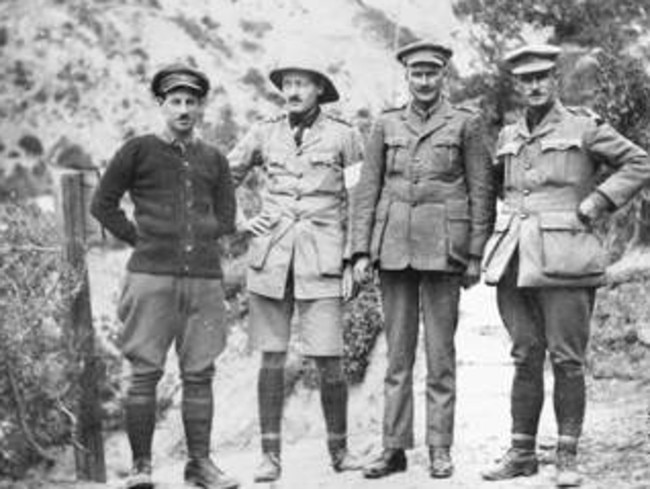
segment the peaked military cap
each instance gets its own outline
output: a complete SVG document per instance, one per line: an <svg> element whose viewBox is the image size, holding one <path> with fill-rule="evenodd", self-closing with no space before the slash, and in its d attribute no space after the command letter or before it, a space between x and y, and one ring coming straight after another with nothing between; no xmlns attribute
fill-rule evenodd
<svg viewBox="0 0 650 489"><path fill-rule="evenodd" d="M204 97L208 92L210 88L209 80L204 73L181 63L175 63L166 66L159 70L154 76L151 83L151 89L154 95L158 97L164 96L171 91L178 88L186 88L195 91L200 97Z"/></svg>
<svg viewBox="0 0 650 489"><path fill-rule="evenodd" d="M402 47L396 53L396 59L406 67L419 63L427 63L434 64L438 66L446 66L453 53L452 49L441 44L430 41L418 41Z"/></svg>
<svg viewBox="0 0 650 489"><path fill-rule="evenodd" d="M296 51L284 56L278 65L270 72L269 77L274 86L282 92L282 80L284 75L288 72L306 72L320 79L323 85L323 92L318 99L318 103L322 104L339 100L339 94L332 80L326 75L321 63L313 52Z"/></svg>
<svg viewBox="0 0 650 489"><path fill-rule="evenodd" d="M548 44L533 44L523 46L505 55L504 60L509 67L510 72L514 75L520 75L530 73L546 71L551 69L556 66L556 61L561 51L559 47Z"/></svg>

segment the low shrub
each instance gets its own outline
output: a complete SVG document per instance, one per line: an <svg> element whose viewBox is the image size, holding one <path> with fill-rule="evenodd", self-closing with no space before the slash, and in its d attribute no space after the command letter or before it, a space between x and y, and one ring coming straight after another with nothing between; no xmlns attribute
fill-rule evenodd
<svg viewBox="0 0 650 489"><path fill-rule="evenodd" d="M62 240L53 216L43 214L36 205L7 203L0 207L0 295L4 298L0 304L0 474L13 478L21 477L30 465L42 460L51 461L50 448L73 442L76 406L79 393L79 377L82 361L78 342L63 326L70 301L79 289L81 275L66 264L62 256ZM109 398L111 393L99 392L103 399Z"/></svg>
<svg viewBox="0 0 650 489"><path fill-rule="evenodd" d="M361 290L357 298L346 307L344 315L345 326L344 333L344 366L350 384L358 384L363 382L369 362L369 357L374 347L377 338L383 327L383 319L381 311L381 300L378 288L375 284L366 284Z"/></svg>
<svg viewBox="0 0 650 489"><path fill-rule="evenodd" d="M598 378L650 379L650 344L645 344L641 334L642 328L647 328L650 323L650 312L647 307L647 299L650 293L650 280L644 279L605 287L599 290L592 325L589 361L589 368L593 375Z"/></svg>

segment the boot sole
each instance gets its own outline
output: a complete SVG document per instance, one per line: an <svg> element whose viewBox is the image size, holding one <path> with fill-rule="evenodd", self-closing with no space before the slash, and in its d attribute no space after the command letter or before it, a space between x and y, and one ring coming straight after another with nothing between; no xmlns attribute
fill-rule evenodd
<svg viewBox="0 0 650 489"><path fill-rule="evenodd" d="M278 477L254 477L254 482L257 483L274 482L280 479L280 475L276 476Z"/></svg>
<svg viewBox="0 0 650 489"><path fill-rule="evenodd" d="M573 481L569 482L557 481L556 483L556 487L561 488L565 488L580 487L582 484L582 480L578 480L580 481Z"/></svg>
<svg viewBox="0 0 650 489"><path fill-rule="evenodd" d="M125 485L125 489L153 489L154 487L154 483L152 482L136 482L136 483Z"/></svg>
<svg viewBox="0 0 650 489"><path fill-rule="evenodd" d="M500 477L494 477L483 475L482 476L483 479L489 481L494 481L507 480L519 477L529 477L534 475L538 473L538 467L528 467L518 471L509 473L504 475Z"/></svg>
<svg viewBox="0 0 650 489"><path fill-rule="evenodd" d="M195 480L189 479L185 479L186 484L201 488L205 488L210 487L207 485L202 483ZM224 485L219 488L221 489L239 489L240 485L239 483L232 483L229 485Z"/></svg>
<svg viewBox="0 0 650 489"><path fill-rule="evenodd" d="M449 471L441 472L430 472L430 477L432 478L439 479L443 479L452 477L453 473L453 469Z"/></svg>
<svg viewBox="0 0 650 489"><path fill-rule="evenodd" d="M364 468L360 466L348 467L334 467L333 465L332 470L337 473L356 471L360 471Z"/></svg>
<svg viewBox="0 0 650 489"><path fill-rule="evenodd" d="M407 466L405 464L404 466L400 466L392 469L392 470L384 472L376 473L369 472L369 473L364 472L363 474L364 478L369 479L377 479L389 476L396 473L400 472L404 472L407 470Z"/></svg>

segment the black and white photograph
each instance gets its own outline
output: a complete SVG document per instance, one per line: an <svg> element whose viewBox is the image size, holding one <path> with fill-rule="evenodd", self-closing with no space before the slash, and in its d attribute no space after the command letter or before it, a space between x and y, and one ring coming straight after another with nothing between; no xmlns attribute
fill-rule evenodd
<svg viewBox="0 0 650 489"><path fill-rule="evenodd" d="M0 0L0 489L650 489L650 0Z"/></svg>

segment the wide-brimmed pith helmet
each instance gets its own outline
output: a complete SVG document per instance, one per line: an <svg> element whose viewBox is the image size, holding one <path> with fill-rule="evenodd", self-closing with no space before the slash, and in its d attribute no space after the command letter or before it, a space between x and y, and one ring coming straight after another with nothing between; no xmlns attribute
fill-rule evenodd
<svg viewBox="0 0 650 489"><path fill-rule="evenodd" d="M305 72L315 76L320 79L323 85L323 93L318 97L318 102L322 104L339 100L339 94L333 82L325 72L323 65L314 55L299 53L293 53L284 57L277 66L270 72L269 77L274 86L281 91L282 89L282 80L284 75L289 72Z"/></svg>

